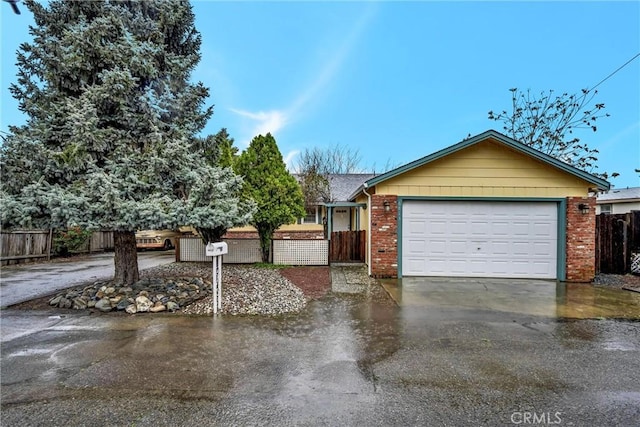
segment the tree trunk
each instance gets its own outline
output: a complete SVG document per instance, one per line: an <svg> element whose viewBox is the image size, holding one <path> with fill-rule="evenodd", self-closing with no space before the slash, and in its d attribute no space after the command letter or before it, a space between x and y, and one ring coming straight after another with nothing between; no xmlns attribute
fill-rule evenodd
<svg viewBox="0 0 640 427"><path fill-rule="evenodd" d="M223 226L219 226L214 228L195 228L200 235L205 245L209 243L222 242L223 240L222 238L227 231L227 228Z"/></svg>
<svg viewBox="0 0 640 427"><path fill-rule="evenodd" d="M114 263L115 267L114 282L130 285L139 280L139 276L136 245L135 232L131 231L114 231Z"/></svg>
<svg viewBox="0 0 640 427"><path fill-rule="evenodd" d="M262 260L265 264L270 262L270 252L272 239L274 231L269 229L262 229L258 228L258 230L262 252Z"/></svg>

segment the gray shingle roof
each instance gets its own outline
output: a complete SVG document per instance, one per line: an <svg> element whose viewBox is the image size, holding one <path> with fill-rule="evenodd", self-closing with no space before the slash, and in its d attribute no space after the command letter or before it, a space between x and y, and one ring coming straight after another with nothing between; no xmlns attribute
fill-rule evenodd
<svg viewBox="0 0 640 427"><path fill-rule="evenodd" d="M340 202L348 202L350 194L351 195L368 180L376 176L375 174L331 174L327 176L329 183L331 198L331 203ZM294 177L300 181L300 174L293 174Z"/></svg>
<svg viewBox="0 0 640 427"><path fill-rule="evenodd" d="M377 175L374 174L333 174L328 176L332 200L334 202L344 202L349 201L349 196L353 193L366 181Z"/></svg>
<svg viewBox="0 0 640 427"><path fill-rule="evenodd" d="M608 202L616 200L621 200L640 199L640 187L633 187L631 188L619 189L615 188L597 195L597 202L599 203Z"/></svg>

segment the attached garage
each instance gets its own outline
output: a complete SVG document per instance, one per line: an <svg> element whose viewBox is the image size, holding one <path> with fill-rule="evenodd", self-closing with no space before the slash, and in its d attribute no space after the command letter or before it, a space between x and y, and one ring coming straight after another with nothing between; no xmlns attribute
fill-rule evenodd
<svg viewBox="0 0 640 427"><path fill-rule="evenodd" d="M552 279L587 282L595 276L595 193L610 188L607 181L569 165L493 130L489 130L366 181L349 199L368 207L362 213L362 223L367 231L367 262L370 275L377 277L430 276L528 278Z"/></svg>
<svg viewBox="0 0 640 427"><path fill-rule="evenodd" d="M402 237L402 271L405 276L507 277L516 278L535 278L554 279L557 275L558 219L558 203L547 202L471 201L430 201L408 200L402 203L401 233Z"/></svg>

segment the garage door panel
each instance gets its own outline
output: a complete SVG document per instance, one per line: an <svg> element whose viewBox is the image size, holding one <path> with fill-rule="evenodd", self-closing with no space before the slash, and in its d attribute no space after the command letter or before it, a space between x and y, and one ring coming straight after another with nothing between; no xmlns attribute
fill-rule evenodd
<svg viewBox="0 0 640 427"><path fill-rule="evenodd" d="M466 260L455 259L451 260L447 259L442 259L441 262L442 264L440 269L443 273L447 274L447 271L451 271L455 275L459 275L464 273L468 268L468 261Z"/></svg>
<svg viewBox="0 0 640 427"><path fill-rule="evenodd" d="M529 246L531 249L530 256L535 257L548 257L550 253L554 253L556 250L556 244L552 247L550 242L533 242L533 244Z"/></svg>
<svg viewBox="0 0 640 427"><path fill-rule="evenodd" d="M523 236L527 237L531 235L531 223L520 220L516 220L518 221L513 221L510 225L510 230L511 230L509 234L512 236Z"/></svg>
<svg viewBox="0 0 640 427"><path fill-rule="evenodd" d="M493 221L492 226L492 235L495 236L506 236L510 235L510 226L509 228L510 223L507 221L501 220L499 221Z"/></svg>
<svg viewBox="0 0 640 427"><path fill-rule="evenodd" d="M497 255L507 256L510 254L511 250L511 246L509 241L503 240L505 241L494 241L492 247L492 254Z"/></svg>
<svg viewBox="0 0 640 427"><path fill-rule="evenodd" d="M406 225L408 234L414 236L418 235L423 234L425 233L428 227L426 225L426 221L424 220L420 220L412 219L408 221L407 220Z"/></svg>
<svg viewBox="0 0 640 427"><path fill-rule="evenodd" d="M470 233L474 236L491 236L491 227L487 221L481 221L475 220L471 221L470 228Z"/></svg>
<svg viewBox="0 0 640 427"><path fill-rule="evenodd" d="M454 240L456 241L449 241L449 242L445 244L446 252L443 253L446 253L454 254L460 255L468 253L468 242L464 241Z"/></svg>
<svg viewBox="0 0 640 427"><path fill-rule="evenodd" d="M417 254L420 256L422 254L426 251L426 241L423 239L413 239L409 241L408 240L406 251L409 256Z"/></svg>
<svg viewBox="0 0 640 427"><path fill-rule="evenodd" d="M435 255L439 255L437 254L443 255L447 253L447 241L445 240L429 240L428 244L430 252Z"/></svg>
<svg viewBox="0 0 640 427"><path fill-rule="evenodd" d="M515 258L516 257L525 257L529 255L531 250L531 246L530 242L522 241L513 241L510 246L511 248L510 255Z"/></svg>
<svg viewBox="0 0 640 427"><path fill-rule="evenodd" d="M453 235L461 235L466 236L469 232L469 225L467 221L455 219L452 219L447 225L449 233Z"/></svg>
<svg viewBox="0 0 640 427"><path fill-rule="evenodd" d="M404 201L403 206L403 261L403 275L469 276L488 277L524 277L555 278L557 261L557 204L548 202L418 201ZM419 246L411 241L419 234L424 239ZM420 222L413 219L422 218Z"/></svg>
<svg viewBox="0 0 640 427"><path fill-rule="evenodd" d="M557 223L547 222L536 222L533 226L533 235L540 237L545 238L550 235L555 234L557 225Z"/></svg>
<svg viewBox="0 0 640 427"><path fill-rule="evenodd" d="M446 259L442 258L434 258L430 263L429 267L433 269L435 271L439 273L445 273L447 269L447 266ZM421 260L421 268L424 268L424 261Z"/></svg>

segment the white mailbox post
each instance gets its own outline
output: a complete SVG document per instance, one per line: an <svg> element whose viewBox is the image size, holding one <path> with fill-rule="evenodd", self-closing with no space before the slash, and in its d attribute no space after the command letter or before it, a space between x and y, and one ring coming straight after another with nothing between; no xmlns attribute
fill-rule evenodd
<svg viewBox="0 0 640 427"><path fill-rule="evenodd" d="M228 252L228 246L226 242L219 242L211 243L211 242L206 245L206 256L213 256L213 278L212 282L213 292L213 313L216 315L221 308L221 296L222 262L222 255L227 254Z"/></svg>

